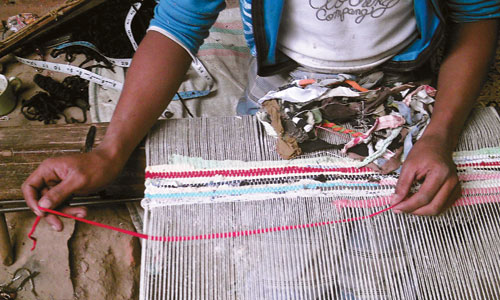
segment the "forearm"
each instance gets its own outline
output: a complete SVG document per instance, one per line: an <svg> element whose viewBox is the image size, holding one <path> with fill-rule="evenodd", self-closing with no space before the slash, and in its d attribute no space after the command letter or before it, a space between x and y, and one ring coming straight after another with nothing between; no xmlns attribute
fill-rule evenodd
<svg viewBox="0 0 500 300"><path fill-rule="evenodd" d="M498 24L497 20L488 20L472 23L457 24L452 37L452 44L447 56L440 69L438 80L438 92L431 121L424 136L433 136L441 140L443 144L449 146L449 151L453 151L455 147L466 120L478 96L496 45L497 28Z"/></svg>
<svg viewBox="0 0 500 300"><path fill-rule="evenodd" d="M134 56L131 66L127 73L125 84L118 104L104 138L97 150L104 152L109 158L123 164L138 144L153 125L172 99L182 81L191 61L189 54L180 46L166 37L155 31L149 31L141 43L138 50Z"/></svg>

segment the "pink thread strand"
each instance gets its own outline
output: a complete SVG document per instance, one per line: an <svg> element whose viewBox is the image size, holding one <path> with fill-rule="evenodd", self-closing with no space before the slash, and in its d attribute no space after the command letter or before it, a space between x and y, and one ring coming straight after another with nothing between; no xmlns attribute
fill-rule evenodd
<svg viewBox="0 0 500 300"><path fill-rule="evenodd" d="M95 226L115 231L136 237L155 241L168 242L199 240L206 240L228 238L243 236L250 236L269 232L286 231L296 229L317 227L339 223L343 223L352 222L374 217L391 209L397 205L396 204L376 212L369 215L346 219L307 224L293 225L270 228L260 229L220 233L216 233L194 236L151 236L96 222L70 215L57 211L45 208L39 207L42 211L63 217L72 219ZM33 240L32 252L36 246L36 239L31 236L34 232L41 218L37 217L29 234L28 237Z"/></svg>
<svg viewBox="0 0 500 300"><path fill-rule="evenodd" d="M39 216L37 216L31 230L28 234L28 238L32 240L33 241L33 245L31 249L32 252L36 247L37 241L37 239L33 237L32 238L33 232L34 234L36 228L40 221L41 217Z"/></svg>

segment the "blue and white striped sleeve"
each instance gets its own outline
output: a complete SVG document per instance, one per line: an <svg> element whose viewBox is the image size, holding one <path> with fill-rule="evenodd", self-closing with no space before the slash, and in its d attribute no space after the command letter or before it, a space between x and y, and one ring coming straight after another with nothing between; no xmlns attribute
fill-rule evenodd
<svg viewBox="0 0 500 300"><path fill-rule="evenodd" d="M467 22L471 22L485 19L500 18L500 0L448 0L447 3L449 10L449 15L452 21L458 23Z"/></svg>
<svg viewBox="0 0 500 300"><path fill-rule="evenodd" d="M214 23L218 15L225 7L225 0L161 0L155 8L154 14L154 18L151 20L149 30L153 30L163 34L179 44L193 56L197 53L199 48L202 44L204 39L208 36L209 30Z"/></svg>

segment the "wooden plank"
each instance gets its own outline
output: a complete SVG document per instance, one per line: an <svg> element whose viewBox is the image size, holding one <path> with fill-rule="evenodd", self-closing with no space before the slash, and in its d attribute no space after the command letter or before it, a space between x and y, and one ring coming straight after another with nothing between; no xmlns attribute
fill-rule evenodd
<svg viewBox="0 0 500 300"><path fill-rule="evenodd" d="M0 128L0 138L1 142L0 149L4 151L10 150L15 152L32 151L36 151L42 153L45 151L63 150L79 151L84 145L87 133L91 125L95 125L97 129L95 142L96 146L101 140L108 125L107 123L100 123L98 124L72 124L33 126L11 127Z"/></svg>
<svg viewBox="0 0 500 300"><path fill-rule="evenodd" d="M17 199L23 198L20 188L25 179L47 158L80 152L84 146L87 133L91 125L97 128L94 148L101 142L108 124L103 122L98 124L74 124L37 126L7 127L0 128L0 200ZM140 146L136 149L127 163L123 171L114 182L100 193L101 195L121 197L142 197L144 190L144 180L145 156L144 147Z"/></svg>

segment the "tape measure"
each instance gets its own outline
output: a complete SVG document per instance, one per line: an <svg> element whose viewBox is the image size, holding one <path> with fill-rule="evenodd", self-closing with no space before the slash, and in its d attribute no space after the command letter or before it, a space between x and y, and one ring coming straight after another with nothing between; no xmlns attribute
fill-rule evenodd
<svg viewBox="0 0 500 300"><path fill-rule="evenodd" d="M35 68L42 69L63 73L70 75L75 75L81 78L97 84L104 87L113 89L118 90L122 90L123 86L123 83L113 80L87 70L82 68L76 67L71 65L54 63L43 61L27 59L19 57L15 58L20 62L29 65ZM184 99L188 99L197 98L208 95L211 91L211 89L206 90L183 91L177 93ZM171 100L180 100L177 94Z"/></svg>
<svg viewBox="0 0 500 300"><path fill-rule="evenodd" d="M50 62L27 59L16 56L16 59L20 62L33 67L36 68L44 69L67 74L70 75L75 75L81 78L97 84L101 86L118 90L122 90L123 86L123 83L107 78L82 68L76 67L71 65L55 63Z"/></svg>
<svg viewBox="0 0 500 300"><path fill-rule="evenodd" d="M111 58L106 56L102 54L96 46L89 42L85 41L76 41L74 42L70 42L59 45L53 48L56 50L60 50L68 47L75 46L85 47L90 49L94 51L103 57L116 66L127 68L130 66L132 59L130 58ZM201 61L195 57L192 62L191 66L207 83L211 88L214 83L213 79L206 69Z"/></svg>
<svg viewBox="0 0 500 300"><path fill-rule="evenodd" d="M141 2L137 2L133 4L132 5L128 12L126 17L124 27L125 25L125 31L131 43L134 50L135 51L137 50L138 46L136 42L132 32L131 25L133 19L138 11L142 5L142 3Z"/></svg>
<svg viewBox="0 0 500 300"><path fill-rule="evenodd" d="M128 68L130 66L132 59L130 58L111 58L106 56L102 54L96 46L89 42L85 41L74 41L76 42L72 42L64 43L53 48L53 49L58 50L59 50L70 47L75 46L85 47L91 49L114 65L120 67Z"/></svg>

